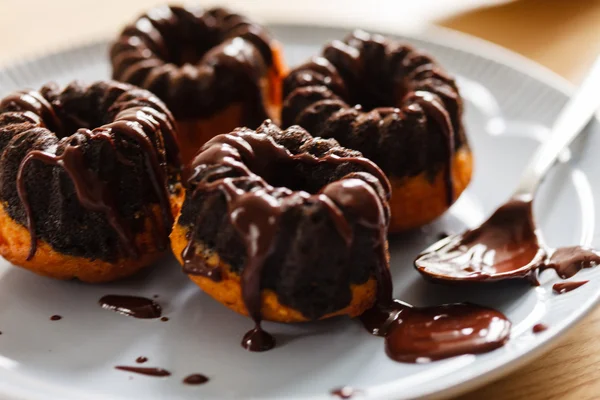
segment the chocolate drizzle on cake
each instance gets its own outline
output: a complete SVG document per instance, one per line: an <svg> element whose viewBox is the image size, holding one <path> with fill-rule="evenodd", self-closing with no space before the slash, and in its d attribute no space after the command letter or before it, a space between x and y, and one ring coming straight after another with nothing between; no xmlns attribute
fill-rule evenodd
<svg viewBox="0 0 600 400"><path fill-rule="evenodd" d="M432 117L437 124L445 138L447 154L445 154L446 166L444 173L444 177L446 189L446 200L448 204L452 204L455 200L454 190L452 181L453 177L453 172L454 138L454 130L451 122L450 117L443 104L438 97L427 91L415 91L407 94L404 102L411 105L407 106L406 110L410 111L413 107L411 103L416 104L421 107L428 117Z"/></svg>
<svg viewBox="0 0 600 400"><path fill-rule="evenodd" d="M113 69L113 78L140 86L153 92L163 100L175 114L178 120L206 117L234 102L240 101L247 105L246 126L257 127L268 115L263 98L262 81L269 67L274 66L274 57L271 49L272 41L264 28L239 15L222 8L202 9L198 7L163 6L153 9L125 28L110 50Z"/></svg>
<svg viewBox="0 0 600 400"><path fill-rule="evenodd" d="M274 338L261 329L261 296L263 269L267 257L271 254L283 212L289 207L309 202L321 204L328 214L343 242L350 248L353 240L353 229L347 216L352 215L355 224L377 232L375 243L381 258L378 262L387 272L386 242L387 212L377 192L365 180L349 175L326 185L315 194L300 190L294 191L285 187L273 187L262 176L269 169L284 164L302 163L317 166L323 164L352 164L380 179L389 195L389 184L381 171L370 161L361 157L348 157L329 154L318 156L305 152L294 154L278 143L268 134L241 129L230 134L220 135L209 141L195 158L187 185L196 189L187 195L194 197L200 192L220 191L225 195L230 220L244 242L246 250L246 261L241 275L242 297L248 313L255 321L255 327L244 336L242 345L250 351L263 351L274 347ZM194 237L190 235L188 244L182 255L186 264L185 272L199 270L201 275L211 277L212 273L202 263L199 267L186 265L194 263ZM209 165L236 171L238 176L206 181L198 178ZM261 130L278 129L267 121ZM252 183L254 189L244 190L242 184Z"/></svg>
<svg viewBox="0 0 600 400"><path fill-rule="evenodd" d="M538 236L532 213L532 202L530 198L515 198L501 207L485 222L479 227L459 235L454 235L438 242L419 255L415 261L415 267L426 278L441 282L490 281L509 279L526 279L537 285L537 275L547 269L554 269L561 278L566 279L576 274L579 270L600 264L600 252L579 246L552 249L543 245Z"/></svg>
<svg viewBox="0 0 600 400"><path fill-rule="evenodd" d="M372 160L390 177L414 176L426 171L430 179L434 179L441 164L444 168L444 177L448 205L455 201L452 166L455 152L464 146L468 146L461 121L462 103L455 83L432 58L405 44L361 31L356 31L343 41L334 41L323 49L322 55L292 70L284 82L284 100L282 114L282 126L300 125L316 136L335 138L343 146L361 151L365 156Z"/></svg>
<svg viewBox="0 0 600 400"><path fill-rule="evenodd" d="M163 105L148 92L126 85L109 82L101 82L85 87L73 83L60 92L52 85L44 86L40 92L18 92L3 99L0 105L0 115L5 112L9 120L18 116L29 123L22 134L38 135L37 144L22 157L16 173L16 190L24 211L25 221L31 235L31 245L28 260L34 257L37 247L39 216L34 214L29 192L37 189L31 180L30 170L40 168L39 163L64 171L72 183L75 196L82 207L92 213L101 213L116 234L120 253L136 259L142 251L137 246L130 219L119 213L118 202L122 202L119 176L107 178L89 164L90 157L96 157L97 152L112 152L111 157L126 168L132 168L133 163L121 154L121 146L136 146L142 155L143 163L137 173L143 175L162 213L162 222L147 202L141 205L141 210L150 220L153 238L159 249L166 249L168 243L167 239L173 220L169 203L168 183L174 179L179 168L178 149L174 138L172 117ZM56 193L64 204L68 201L68 190L60 190ZM42 239L53 241L51 234L43 233ZM90 129L94 123L100 123L99 127ZM76 133L65 137L74 128ZM83 105L73 106L78 100ZM95 258L94 254L86 254L91 258ZM82 109L89 103L89 109Z"/></svg>

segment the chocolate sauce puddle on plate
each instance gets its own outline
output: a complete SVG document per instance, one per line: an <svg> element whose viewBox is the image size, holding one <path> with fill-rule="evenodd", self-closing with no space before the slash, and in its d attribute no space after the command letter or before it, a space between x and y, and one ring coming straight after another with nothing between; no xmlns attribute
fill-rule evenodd
<svg viewBox="0 0 600 400"><path fill-rule="evenodd" d="M548 329L547 325L546 325L542 323L537 323L539 324L534 325L532 329L532 332L537 334L538 333L545 331Z"/></svg>
<svg viewBox="0 0 600 400"><path fill-rule="evenodd" d="M571 281L555 283L552 288L553 288L553 291L557 294L561 294L569 292L578 288L582 286L587 283L588 283L587 279L586 281Z"/></svg>
<svg viewBox="0 0 600 400"><path fill-rule="evenodd" d="M419 255L415 261L415 267L426 278L441 282L493 281L508 279L526 279L537 285L537 275L544 270L553 268L562 279L568 278L576 274L579 270L600 264L600 253L580 246L567 247L552 249L543 245L540 239L533 220L531 199L514 198L500 208L485 222L479 227L459 235L451 236L434 244Z"/></svg>
<svg viewBox="0 0 600 400"><path fill-rule="evenodd" d="M373 334L385 338L385 347L387 355L396 361L410 363L419 363L432 361L464 354L475 354L487 352L502 346L509 339L511 322L501 313L492 309L467 303L450 304L432 307L416 308L396 300L387 306L378 306L366 312L361 318L366 329Z"/></svg>
<svg viewBox="0 0 600 400"><path fill-rule="evenodd" d="M166 377L172 374L168 371L161 368L147 367L125 366L116 366L115 369L126 371L154 377Z"/></svg>
<svg viewBox="0 0 600 400"><path fill-rule="evenodd" d="M477 354L491 351L504 345L510 336L511 323L501 312L488 308L468 303L449 304L432 307L417 308L392 298L392 281L389 269L384 262L375 271L378 284L378 296L375 306L363 314L360 318L364 326L371 334L385 338L385 349L389 357L396 361L411 363L422 363L465 354Z"/></svg>
<svg viewBox="0 0 600 400"><path fill-rule="evenodd" d="M204 375L200 374L192 374L184 378L183 383L190 385L198 385L207 383L210 379Z"/></svg>
<svg viewBox="0 0 600 400"><path fill-rule="evenodd" d="M62 319L62 316L58 315L52 315L50 318L51 321L57 321Z"/></svg>
<svg viewBox="0 0 600 400"><path fill-rule="evenodd" d="M114 311L124 315L142 319L152 319L161 317L162 310L160 305L153 300L142 297L121 295L105 295L98 301L102 308Z"/></svg>
<svg viewBox="0 0 600 400"><path fill-rule="evenodd" d="M135 361L137 362L135 363L144 363L148 361L148 358L143 356L138 357Z"/></svg>
<svg viewBox="0 0 600 400"><path fill-rule="evenodd" d="M257 352L267 351L271 349L275 346L276 342L274 337L270 334L262 329L260 323L256 323L255 328L247 332L243 337L241 344L244 348L250 351Z"/></svg>

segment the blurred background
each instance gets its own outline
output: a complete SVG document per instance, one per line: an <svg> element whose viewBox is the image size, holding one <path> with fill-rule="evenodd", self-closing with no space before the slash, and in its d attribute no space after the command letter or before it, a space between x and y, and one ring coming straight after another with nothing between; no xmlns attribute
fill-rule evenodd
<svg viewBox="0 0 600 400"><path fill-rule="evenodd" d="M227 6L264 22L309 23L354 27L402 33L432 30L431 25L446 27L484 39L509 49L541 64L575 84L579 83L600 51L600 0L526 0L516 1L494 0L264 0L202 1L205 6L218 4ZM24 58L94 40L113 37L125 23L152 6L165 2L158 0L0 0L0 66ZM600 347L596 344L600 329L600 310L597 310L561 341L557 347L537 361L502 379L462 398L462 400L539 399L600 399ZM451 41L452 35L442 31L435 34L446 35Z"/></svg>

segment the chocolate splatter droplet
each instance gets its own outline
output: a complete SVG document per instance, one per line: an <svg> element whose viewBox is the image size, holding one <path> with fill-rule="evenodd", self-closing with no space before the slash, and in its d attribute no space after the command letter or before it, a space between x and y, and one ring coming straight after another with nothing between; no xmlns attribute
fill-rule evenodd
<svg viewBox="0 0 600 400"><path fill-rule="evenodd" d="M130 372L136 373L149 376L158 377L164 377L172 375L170 372L164 369L160 368L154 368L152 367L148 368L144 367L126 366L116 366L115 369Z"/></svg>
<svg viewBox="0 0 600 400"><path fill-rule="evenodd" d="M191 385L198 385L207 383L210 379L204 375L200 374L192 374L183 379L183 383Z"/></svg>
<svg viewBox="0 0 600 400"><path fill-rule="evenodd" d="M159 318L161 316L162 310L159 304L150 299L134 296L112 295L107 295L98 300L102 308L114 311L118 313L136 318L149 319Z"/></svg>

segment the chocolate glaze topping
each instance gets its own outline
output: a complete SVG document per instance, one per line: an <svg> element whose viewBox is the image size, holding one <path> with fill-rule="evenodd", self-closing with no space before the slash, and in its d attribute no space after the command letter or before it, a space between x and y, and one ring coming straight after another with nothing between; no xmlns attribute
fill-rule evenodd
<svg viewBox="0 0 600 400"><path fill-rule="evenodd" d="M126 371L154 377L166 377L171 375L170 371L160 368L147 367L125 366L116 366L115 369Z"/></svg>
<svg viewBox="0 0 600 400"><path fill-rule="evenodd" d="M141 297L134 296L112 295L107 295L102 297L99 301L100 306L105 309L111 310L124 315L142 319L153 319L161 317L162 307L153 300Z"/></svg>
<svg viewBox="0 0 600 400"><path fill-rule="evenodd" d="M490 218L479 227L459 235L454 235L438 242L419 255L415 261L416 268L426 278L441 282L464 281L492 281L506 279L526 279L537 285L537 274L546 269L554 269L561 278L565 279L571 277L581 269L595 266L600 263L600 253L578 246L560 248L555 250L548 248L541 243L533 220L531 199L514 198L495 212Z"/></svg>
<svg viewBox="0 0 600 400"><path fill-rule="evenodd" d="M589 282L589 281L585 280L587 281L571 281L555 283L552 288L555 293L560 294L566 293L576 289L580 287Z"/></svg>
<svg viewBox="0 0 600 400"><path fill-rule="evenodd" d="M248 106L245 125L256 127L268 116L262 97L261 79L266 77L267 69L275 63L271 48L272 41L264 28L239 15L222 8L203 10L198 7L162 6L151 10L126 27L110 50L113 69L113 78L140 86L153 92L163 100L175 114L177 119L206 117L234 102L242 101Z"/></svg>
<svg viewBox="0 0 600 400"><path fill-rule="evenodd" d="M191 385L198 385L207 383L210 379L204 375L200 374L192 374L184 378L183 383Z"/></svg>
<svg viewBox="0 0 600 400"><path fill-rule="evenodd" d="M250 351L264 351L273 347L274 339L261 329L261 296L263 269L267 257L271 254L283 213L290 207L309 202L320 203L328 213L341 239L350 247L355 236L348 215L353 215L353 223L377 233L374 246L378 248L379 262L387 275L386 243L387 211L378 193L364 180L359 178L360 174L348 175L326 185L314 195L302 190L294 191L285 187L273 187L262 177L281 164L300 163L318 166L322 164L353 164L379 178L389 193L389 184L381 171L370 161L361 157L343 157L333 153L319 156L305 152L293 153L278 143L268 134L241 129L225 135L220 135L207 142L192 164L192 169L189 173L188 186L195 188L190 196L195 197L199 192L221 191L226 197L230 220L242 239L247 250L245 265L241 274L242 296L250 317L254 319L256 326L243 337L242 345ZM194 238L190 235L189 242L182 254L186 266L184 271L214 278L222 273L207 269L204 263L198 266ZM208 166L226 167L237 172L237 176L213 180L199 179ZM260 128L264 131L277 128L267 122ZM241 185L246 182L252 183L254 189L244 190Z"/></svg>
<svg viewBox="0 0 600 400"><path fill-rule="evenodd" d="M137 257L140 253L135 241L135 233L144 227L136 225L134 213L139 212L149 217L152 225L152 233L159 248L166 249L172 218L168 196L168 186L176 177L179 166L178 152L173 133L173 120L163 104L148 92L126 85L109 82L99 82L89 86L72 83L61 92L53 85L44 86L40 92L26 91L17 92L0 101L0 128L13 136L12 142L17 146L8 146L4 149L6 162L18 161L18 168L5 167L3 173L2 197L8 202L10 216L28 227L31 237L30 259L35 256L38 236L63 250L64 244L59 242L55 220L46 221L54 215L41 216L40 188L47 184L42 175L58 170L61 179L68 178L73 185L73 196L85 211L104 215L104 219L116 235L118 251L128 257ZM124 191L119 180L122 174L133 173L134 163L125 156L129 150L123 150L124 143L130 143L140 151L143 165L136 171L151 197L140 203L132 215L123 215L125 203L130 207L139 200L128 199L128 203L121 197ZM104 259L116 258L117 254L92 254L92 246L71 240L73 249L64 249L68 253ZM53 195L60 196L60 205L71 202L69 188L51 189ZM158 220L150 205L157 203L161 210L163 220ZM31 147L21 154L17 144L31 140ZM102 168L111 166L120 163L118 172L104 172ZM101 222L80 221L80 224L103 226ZM14 204L12 184L21 204ZM65 219L60 215L55 215L56 219L61 219L64 227ZM52 203L45 206L52 210L56 207ZM95 123L102 126L90 129ZM98 159L98 153L107 158Z"/></svg>
<svg viewBox="0 0 600 400"><path fill-rule="evenodd" d="M455 151L467 144L461 120L462 103L455 83L432 58L405 44L360 31L356 31L343 41L334 41L324 48L322 55L292 70L284 82L284 100L282 114L282 125L287 126L298 124L316 136L336 138L343 146L359 150L381 167L388 176L400 178L426 172L432 180L441 166L445 168L444 174L448 202L452 203L455 197L452 182L452 162Z"/></svg>

